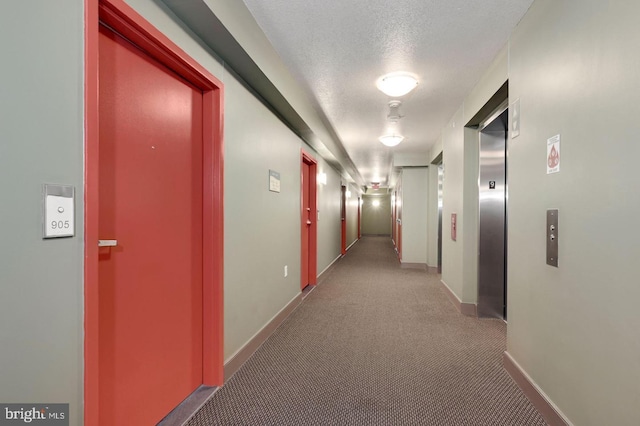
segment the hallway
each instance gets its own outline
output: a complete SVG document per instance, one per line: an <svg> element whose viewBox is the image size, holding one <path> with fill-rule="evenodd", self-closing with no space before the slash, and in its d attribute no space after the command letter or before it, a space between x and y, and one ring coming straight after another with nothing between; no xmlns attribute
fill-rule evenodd
<svg viewBox="0 0 640 426"><path fill-rule="evenodd" d="M387 237L368 237L364 236L347 254L254 355L199 411L187 424L191 426L214 425L545 425L544 421L503 368L501 358L506 346L506 325L499 320L469 318L459 314L440 288L439 276L415 269L401 269L393 252L391 240Z"/></svg>

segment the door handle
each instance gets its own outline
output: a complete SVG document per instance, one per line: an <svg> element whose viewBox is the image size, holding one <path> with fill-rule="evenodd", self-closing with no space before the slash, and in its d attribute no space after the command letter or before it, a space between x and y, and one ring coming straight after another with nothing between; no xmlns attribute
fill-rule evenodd
<svg viewBox="0 0 640 426"><path fill-rule="evenodd" d="M307 225L311 225L313 223L311 221L307 220Z"/></svg>
<svg viewBox="0 0 640 426"><path fill-rule="evenodd" d="M117 246L117 240L98 240L98 247L113 247Z"/></svg>

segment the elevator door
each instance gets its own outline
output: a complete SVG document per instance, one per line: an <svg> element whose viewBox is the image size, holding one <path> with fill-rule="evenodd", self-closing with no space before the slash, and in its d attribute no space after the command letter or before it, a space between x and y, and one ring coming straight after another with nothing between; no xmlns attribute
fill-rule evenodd
<svg viewBox="0 0 640 426"><path fill-rule="evenodd" d="M438 232L437 251L438 255L437 264L437 271L440 275L442 272L442 236L443 232L442 225L443 194L444 172L444 167L442 163L438 165Z"/></svg>
<svg viewBox="0 0 640 426"><path fill-rule="evenodd" d="M484 317L506 318L506 161L506 146L508 111L505 110L481 129L480 134L479 175L479 248L478 315Z"/></svg>

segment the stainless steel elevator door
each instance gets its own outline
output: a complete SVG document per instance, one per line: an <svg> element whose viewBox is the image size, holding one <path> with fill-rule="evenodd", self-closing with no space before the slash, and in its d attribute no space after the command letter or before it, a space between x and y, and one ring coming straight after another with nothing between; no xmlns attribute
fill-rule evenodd
<svg viewBox="0 0 640 426"><path fill-rule="evenodd" d="M506 161L506 144L508 111L506 110L480 130L479 179L479 244L478 285L478 316L487 317L506 318Z"/></svg>
<svg viewBox="0 0 640 426"><path fill-rule="evenodd" d="M442 163L438 165L438 232L437 251L438 255L437 264L437 273L442 274L442 233L443 235L442 223L443 194L444 172L444 167Z"/></svg>

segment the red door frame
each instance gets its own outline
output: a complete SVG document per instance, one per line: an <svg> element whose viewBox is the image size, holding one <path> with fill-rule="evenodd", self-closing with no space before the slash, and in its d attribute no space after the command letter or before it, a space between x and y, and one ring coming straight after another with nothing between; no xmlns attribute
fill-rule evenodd
<svg viewBox="0 0 640 426"><path fill-rule="evenodd" d="M358 197L358 209L357 224L358 230L357 228L358 236L358 241L361 237L361 216L362 198L360 197Z"/></svg>
<svg viewBox="0 0 640 426"><path fill-rule="evenodd" d="M396 195L396 216L397 228L396 232L397 244L397 252L399 261L402 261L402 217L403 201L402 197L403 197L402 185L400 185L399 190L399 199Z"/></svg>
<svg viewBox="0 0 640 426"><path fill-rule="evenodd" d="M84 278L85 304L84 367L84 425L98 425L100 416L99 397L99 344L98 239L99 113L98 94L99 86L98 23L103 22L143 50L149 55L172 70L203 91L203 224L203 385L222 385L224 380L223 367L223 241L223 86L221 82L197 63L122 0L85 0L85 93L85 184L84 191L85 203Z"/></svg>
<svg viewBox="0 0 640 426"><path fill-rule="evenodd" d="M341 254L344 256L346 253L346 214L347 210L346 201L346 186L342 184L341 189Z"/></svg>
<svg viewBox="0 0 640 426"><path fill-rule="evenodd" d="M307 226L309 226L308 253L308 277L303 277L301 271L301 289L308 285L317 285L317 185L317 160L312 156L303 150L301 150L301 170L300 168L301 184L300 209L301 213L301 247L304 243L304 239L302 233L307 231ZM308 215L304 206L304 197L303 193L306 188L309 192L309 203L312 214ZM309 182L305 182L303 176L303 168L306 163L309 167ZM309 217L311 224L307 225L307 217ZM306 252L301 249L301 256ZM301 257L301 265L304 260Z"/></svg>
<svg viewBox="0 0 640 426"><path fill-rule="evenodd" d="M395 247L397 248L397 241L396 232L397 228L396 211L396 207L397 191L394 191L393 195L392 196L392 219L391 217L392 223L392 240Z"/></svg>

